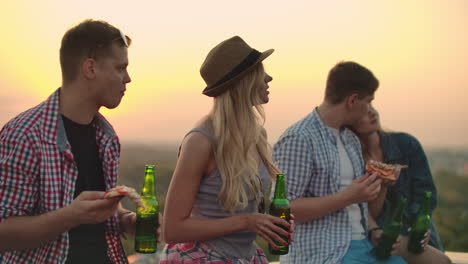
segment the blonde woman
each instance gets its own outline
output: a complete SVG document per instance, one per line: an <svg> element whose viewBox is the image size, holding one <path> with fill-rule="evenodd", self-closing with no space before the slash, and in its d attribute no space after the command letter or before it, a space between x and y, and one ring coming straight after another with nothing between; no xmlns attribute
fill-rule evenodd
<svg viewBox="0 0 468 264"><path fill-rule="evenodd" d="M271 177L278 172L271 159L271 152L263 126L264 113L261 105L269 101L268 83L273 79L264 70L262 61L274 52L270 49L262 53L252 48L239 37L235 36L220 43L209 52L200 70L201 74L207 85L202 94L215 98L211 112L198 123L186 136L181 145L178 161L169 187L164 214L163 234L167 243L161 258L161 264L174 263L268 263L264 254L255 243L256 235L260 235L273 246L275 240L286 243L278 234L288 237L289 233L276 225L290 228L290 223L264 213L264 199L271 185Z"/></svg>

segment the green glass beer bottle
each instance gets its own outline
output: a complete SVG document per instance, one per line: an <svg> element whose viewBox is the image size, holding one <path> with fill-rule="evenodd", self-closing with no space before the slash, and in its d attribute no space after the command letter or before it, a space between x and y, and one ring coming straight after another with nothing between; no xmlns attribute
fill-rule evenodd
<svg viewBox="0 0 468 264"><path fill-rule="evenodd" d="M421 243L427 231L430 227L430 216L429 212L430 206L430 200L432 196L432 192L425 192L425 199L422 206L418 212L416 219L412 226L410 231L410 235L408 245L408 251L413 253L418 254L422 253L424 248Z"/></svg>
<svg viewBox="0 0 468 264"><path fill-rule="evenodd" d="M289 222L290 220L290 208L289 203L286 197L286 193L285 174L277 174L277 178L275 188L274 197L270 205L269 212L270 215L278 217L283 219ZM275 242L277 249L273 248L269 243L269 250L271 254L277 255L281 255L288 254L289 250L289 245L285 245L279 242ZM285 240L289 244L289 237L281 236L283 240ZM282 228L289 232L287 228L282 225L276 225Z"/></svg>
<svg viewBox="0 0 468 264"><path fill-rule="evenodd" d="M155 165L147 165L145 171L145 175L143 187L141 194L142 201L145 206L143 207L137 206L137 216L135 236L135 251L139 253L152 253L156 252L157 246L157 230L159 223L159 204L157 200L155 189Z"/></svg>
<svg viewBox="0 0 468 264"><path fill-rule="evenodd" d="M407 201L406 197L401 197L398 205L391 218L387 220L384 226L382 236L375 250L375 254L378 260L384 260L390 257L393 245L398 237L398 236L403 225L402 219L403 213L406 207Z"/></svg>

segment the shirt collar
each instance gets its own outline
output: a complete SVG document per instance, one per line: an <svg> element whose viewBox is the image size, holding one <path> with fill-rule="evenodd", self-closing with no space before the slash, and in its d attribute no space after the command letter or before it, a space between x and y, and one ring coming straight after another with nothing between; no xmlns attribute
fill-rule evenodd
<svg viewBox="0 0 468 264"><path fill-rule="evenodd" d="M43 134L43 139L47 142L51 143L55 143L61 151L66 149L67 143L68 142L64 125L59 109L59 99L60 87L44 102L45 106L43 123L42 125L44 133ZM98 131L102 129L104 134L109 137L115 137L116 134L113 128L107 120L99 113L97 113L96 120L96 127Z"/></svg>
<svg viewBox="0 0 468 264"><path fill-rule="evenodd" d="M333 132L333 128L332 128L328 126L322 121L318 112L317 107L313 110L312 116L313 120L319 125L321 131L325 131L326 135L332 143L336 145L337 144L336 137L335 133ZM344 145L348 144L353 137L355 137L355 135L351 130L346 127L343 127L338 130L339 131L339 135Z"/></svg>

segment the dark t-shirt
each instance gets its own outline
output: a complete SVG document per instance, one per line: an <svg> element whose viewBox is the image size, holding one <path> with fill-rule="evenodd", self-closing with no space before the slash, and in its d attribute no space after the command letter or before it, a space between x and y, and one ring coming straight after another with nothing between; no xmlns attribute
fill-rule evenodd
<svg viewBox="0 0 468 264"><path fill-rule="evenodd" d="M68 141L69 141L78 171L78 176L75 185L74 197L76 198L82 191L104 191L105 187L104 176L102 170L102 162L99 156L99 152L96 140L96 130L94 121L87 125L83 125L76 123L62 115L67 136ZM107 256L107 244L105 238L105 223L98 224L84 224L69 230L69 238L70 244L66 264L83 263L100 263L110 263Z"/></svg>

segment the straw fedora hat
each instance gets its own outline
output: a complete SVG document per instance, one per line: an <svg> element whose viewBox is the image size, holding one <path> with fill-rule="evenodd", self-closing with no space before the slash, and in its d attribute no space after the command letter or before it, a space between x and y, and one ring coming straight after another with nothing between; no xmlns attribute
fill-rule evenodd
<svg viewBox="0 0 468 264"><path fill-rule="evenodd" d="M262 53L250 47L243 39L238 36L235 36L222 42L216 46L210 51L201 67L200 72L202 77L208 86L203 90L203 94L211 97L215 97L220 95L226 91L234 81L238 80L247 72L273 53L274 49L270 49Z"/></svg>

